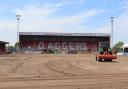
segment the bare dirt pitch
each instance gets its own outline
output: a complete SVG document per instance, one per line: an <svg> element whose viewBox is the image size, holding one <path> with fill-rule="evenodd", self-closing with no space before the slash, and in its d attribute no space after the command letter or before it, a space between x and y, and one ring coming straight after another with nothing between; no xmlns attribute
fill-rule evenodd
<svg viewBox="0 0 128 89"><path fill-rule="evenodd" d="M117 58L119 59L112 62L96 62L95 59L95 54L56 54L52 55L48 54L13 54L9 55L0 55L0 89L128 89L128 56L120 56Z"/></svg>

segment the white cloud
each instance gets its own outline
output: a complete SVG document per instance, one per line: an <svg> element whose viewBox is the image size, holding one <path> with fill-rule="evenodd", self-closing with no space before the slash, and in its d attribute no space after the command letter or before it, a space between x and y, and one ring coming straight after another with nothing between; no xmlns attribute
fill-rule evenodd
<svg viewBox="0 0 128 89"><path fill-rule="evenodd" d="M44 8L45 7L47 7L51 8L56 7L60 7L72 4L84 4L86 0L61 0L58 2L53 2L52 4L50 3L45 4Z"/></svg>
<svg viewBox="0 0 128 89"><path fill-rule="evenodd" d="M87 21L87 19L91 17L99 14L104 12L104 10L87 10L79 12L71 16L55 17L54 18L54 14L58 13L59 9L59 8L47 6L34 5L30 5L23 8L14 10L15 13L21 14L20 25L20 31L23 32L55 32L86 32L85 29L82 28L86 27L87 27L85 23L84 26L85 27L81 27L83 23L83 22ZM0 21L0 38L1 36L0 40L5 40L9 42L12 42L13 45L15 41L16 43L16 30L17 26L16 19L14 20Z"/></svg>
<svg viewBox="0 0 128 89"><path fill-rule="evenodd" d="M107 4L113 0L104 0L104 4Z"/></svg>
<svg viewBox="0 0 128 89"><path fill-rule="evenodd" d="M67 31L71 32L70 31L69 29L73 26L76 26L80 24L88 18L96 15L103 12L103 10L98 10L82 11L76 14L72 16L58 17L51 16L54 14L59 10L56 8L49 8L39 7L33 6L29 6L24 8L21 10L17 10L19 11L17 12L22 14L21 25L21 31L52 31L56 32L56 31L58 32Z"/></svg>
<svg viewBox="0 0 128 89"><path fill-rule="evenodd" d="M16 28L16 21L0 21L0 40L10 42L14 44L16 41L16 33L17 35Z"/></svg>
<svg viewBox="0 0 128 89"><path fill-rule="evenodd" d="M0 13L3 12L1 13L7 12L8 8L7 9L7 4L3 3L0 2Z"/></svg>
<svg viewBox="0 0 128 89"><path fill-rule="evenodd" d="M126 9L127 11L128 7L128 0L123 0L123 2L121 4L123 5L123 9Z"/></svg>
<svg viewBox="0 0 128 89"><path fill-rule="evenodd" d="M127 39L128 33L128 27L127 23L128 19L128 0L125 0L123 7L124 10L125 10L121 15L115 18L115 34L118 34L114 37L116 38L117 36L118 40L119 41L125 41L123 42L128 43L128 37ZM127 6L127 8L124 8L125 7Z"/></svg>
<svg viewBox="0 0 128 89"><path fill-rule="evenodd" d="M125 11L117 17L115 17L114 22L114 26L113 24L114 28L113 31L114 29L114 38L113 36L114 40L114 44L115 43L119 41L122 41L126 43L128 43L128 23L127 25L128 17L128 8L126 9L125 7ZM111 33L111 26L109 21L107 24L103 26L96 29L95 28L95 32L104 32Z"/></svg>
<svg viewBox="0 0 128 89"><path fill-rule="evenodd" d="M54 6L57 7L61 7L66 5L73 4L73 2L71 1L65 1L56 3L55 4Z"/></svg>
<svg viewBox="0 0 128 89"><path fill-rule="evenodd" d="M81 2L82 5L85 1L86 0L80 0Z"/></svg>

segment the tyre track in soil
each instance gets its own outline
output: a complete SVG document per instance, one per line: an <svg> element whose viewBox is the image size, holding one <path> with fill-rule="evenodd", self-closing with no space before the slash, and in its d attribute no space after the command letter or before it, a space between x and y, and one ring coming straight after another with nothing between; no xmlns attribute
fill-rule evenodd
<svg viewBox="0 0 128 89"><path fill-rule="evenodd" d="M72 60L59 61L58 59L53 61L49 60L51 61L46 62L46 64L44 64L44 67L46 67L55 72L61 73L66 75L67 76L63 77L44 78L40 76L32 77L22 77L4 78L0 78L0 89L128 89L128 73L123 72L121 73L111 73L110 71L110 74L95 74L91 75L90 77L90 73L88 74L85 72L86 73L82 72L85 71L89 72L90 71L88 71L82 67L80 67L84 65L84 64L92 66L92 62L94 66L96 64L100 65L100 67L105 66L107 65L102 63L94 63L96 61L86 59L86 62L86 63L81 64L81 62L85 61L85 60L81 59L80 61L75 61L79 58L74 59L74 56L73 58L73 63ZM124 63L122 63L124 65L120 66L126 67L126 62ZM109 63L109 65L112 64L115 66L114 63ZM56 69L58 68L63 68L60 70ZM77 72L79 70L80 72L78 73L74 73ZM120 61L118 64L121 64L121 63ZM67 67L63 67L63 65L65 66ZM69 58L68 58L66 59L71 59ZM57 64L56 62L57 60ZM117 63L115 64L117 65ZM59 67L58 65L59 63ZM111 67L113 67L112 65ZM120 68L119 66L118 68ZM92 70L91 73L92 74ZM109 73L108 71L107 73ZM80 73L80 77L79 75ZM69 69L70 68L72 69ZM70 70L67 70L68 69Z"/></svg>
<svg viewBox="0 0 128 89"><path fill-rule="evenodd" d="M86 61L83 59L87 59L85 58L82 59L80 60L79 57L78 57L74 56L76 57L70 58L72 59L68 58L67 57L67 61L66 59L65 61L62 57L60 61L60 59L58 60L49 61L45 64L43 65L50 70L58 73L63 74L66 76L79 76L92 75L96 75L92 72L94 71L90 71L86 69L80 67L78 63L80 61L78 60L82 61L82 60ZM90 61L86 60L87 64L86 62L87 65L88 63ZM68 59L69 59L71 60L68 60Z"/></svg>
<svg viewBox="0 0 128 89"><path fill-rule="evenodd" d="M112 87L108 89L125 89L123 88L127 87L128 78L128 74L127 73L125 74L121 73L123 74L109 74L101 75L103 74L99 75L91 76L73 77L68 77L48 79L31 77L32 78L27 77L21 78L0 78L0 89L46 89L50 88L50 89L55 87L55 89L58 87L63 88L61 89L65 89L70 88L75 89L75 87L82 87L83 85L83 89L96 89L93 87L101 87L104 85L104 86L105 87L99 89L105 89L105 88L107 89L108 86L110 86ZM92 87L90 88L85 88L87 87ZM103 84L108 84L106 85ZM101 84L102 86L100 86ZM115 87L117 88L114 88Z"/></svg>
<svg viewBox="0 0 128 89"><path fill-rule="evenodd" d="M66 61L60 60L62 61L48 61L45 65L45 67L49 69L50 70L54 71L55 72L59 72L57 73L64 74L66 76L81 76L85 74L88 74L88 71L83 70L83 69L71 64L71 63Z"/></svg>
<svg viewBox="0 0 128 89"><path fill-rule="evenodd" d="M37 77L39 76L35 77L18 77L4 78L0 78L0 82L13 81L28 81L39 80L43 81L41 80L62 80L75 79L86 79L95 78L93 79L98 78L103 78L116 77L120 77L124 78L124 77L128 77L128 73L119 73L115 74L101 74L93 75L89 76L91 75L85 76L79 76L75 77L77 76L73 77L59 77L51 78L47 78ZM127 79L128 78L126 78L126 79Z"/></svg>

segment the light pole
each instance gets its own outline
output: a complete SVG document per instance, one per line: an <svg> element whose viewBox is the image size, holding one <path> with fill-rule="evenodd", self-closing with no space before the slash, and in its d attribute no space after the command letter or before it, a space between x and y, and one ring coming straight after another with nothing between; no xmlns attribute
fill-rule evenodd
<svg viewBox="0 0 128 89"><path fill-rule="evenodd" d="M113 46L113 27L114 17L110 17L111 25L111 43L110 41L111 45L111 49Z"/></svg>
<svg viewBox="0 0 128 89"><path fill-rule="evenodd" d="M18 53L19 49L19 22L21 15L17 14L16 16L17 22L17 37L16 50Z"/></svg>

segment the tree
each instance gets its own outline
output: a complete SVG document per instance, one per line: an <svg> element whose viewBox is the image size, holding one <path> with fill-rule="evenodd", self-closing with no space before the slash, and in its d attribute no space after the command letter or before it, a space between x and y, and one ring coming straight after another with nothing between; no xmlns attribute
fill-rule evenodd
<svg viewBox="0 0 128 89"><path fill-rule="evenodd" d="M123 50L122 46L125 44L121 41L120 41L114 45L114 47L117 51L118 52L122 51Z"/></svg>
<svg viewBox="0 0 128 89"><path fill-rule="evenodd" d="M114 48L123 48L121 47L125 44L121 41L119 41L119 42L115 44Z"/></svg>

